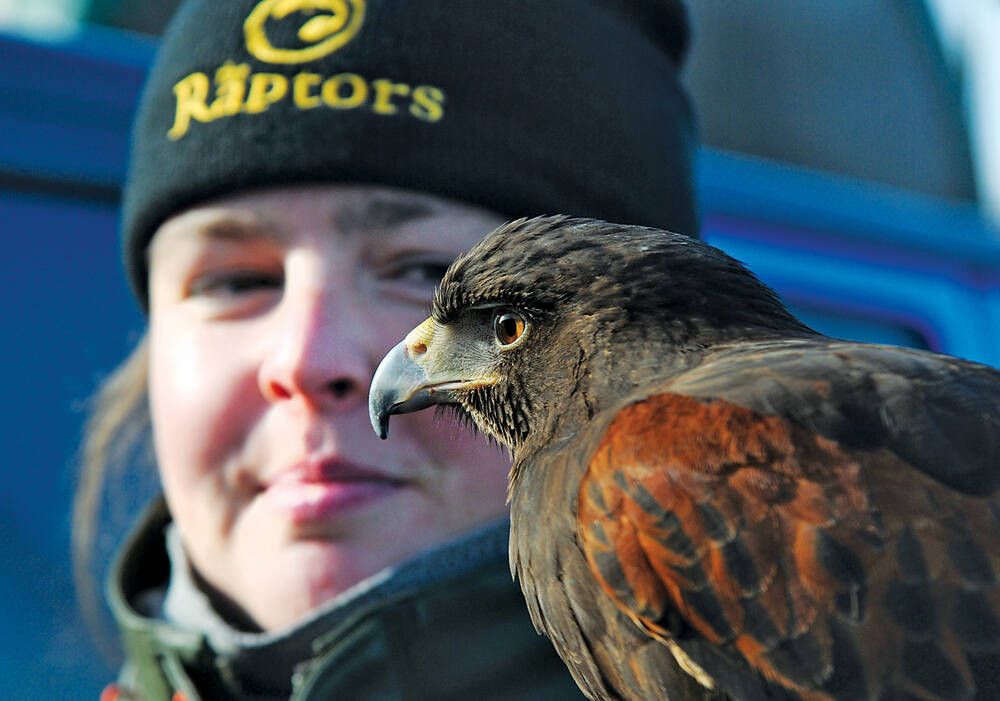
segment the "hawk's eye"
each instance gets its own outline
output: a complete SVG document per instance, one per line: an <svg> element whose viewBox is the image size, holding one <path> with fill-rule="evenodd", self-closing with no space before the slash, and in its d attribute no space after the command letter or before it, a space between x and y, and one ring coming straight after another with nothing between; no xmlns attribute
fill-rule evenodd
<svg viewBox="0 0 1000 701"><path fill-rule="evenodd" d="M523 316L516 312L511 310L502 310L497 312L494 318L494 329L497 340L503 346L507 346L512 344L518 340L523 334L526 328L526 324Z"/></svg>

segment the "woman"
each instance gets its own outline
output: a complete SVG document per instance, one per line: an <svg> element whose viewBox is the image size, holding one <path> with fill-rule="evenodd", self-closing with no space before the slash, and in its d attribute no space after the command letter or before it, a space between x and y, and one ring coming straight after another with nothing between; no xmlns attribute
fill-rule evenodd
<svg viewBox="0 0 1000 701"><path fill-rule="evenodd" d="M214 698L574 698L579 693L544 639L535 636L506 567L505 455L447 419L413 418L388 442L377 441L368 427L365 397L374 367L396 338L424 317L436 281L452 259L508 217L558 211L693 231L690 116L675 74L686 34L683 13L671 2L563 1L544 4L303 0L192 0L181 7L165 37L138 110L124 212L125 261L135 293L150 318L147 338L104 390L88 436L88 464L77 514L83 562L99 479L115 450L129 454L128 428L148 419L164 499L152 506L117 556L107 592L123 636L127 663L108 696Z"/></svg>

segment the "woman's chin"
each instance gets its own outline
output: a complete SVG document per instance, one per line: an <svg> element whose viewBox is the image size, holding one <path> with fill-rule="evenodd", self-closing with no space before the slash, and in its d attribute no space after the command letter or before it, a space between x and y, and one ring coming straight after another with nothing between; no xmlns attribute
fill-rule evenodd
<svg viewBox="0 0 1000 701"><path fill-rule="evenodd" d="M387 547L383 535L368 534L370 538L344 538L342 533L335 537L319 532L308 536L296 528L294 534L279 541L269 537L255 547L253 543L247 543L238 559L243 565L232 579L239 589L235 598L245 603L249 615L265 630L277 630L297 623L317 609L361 582L406 559L430 544L397 538L391 547ZM382 538L381 548L375 545Z"/></svg>

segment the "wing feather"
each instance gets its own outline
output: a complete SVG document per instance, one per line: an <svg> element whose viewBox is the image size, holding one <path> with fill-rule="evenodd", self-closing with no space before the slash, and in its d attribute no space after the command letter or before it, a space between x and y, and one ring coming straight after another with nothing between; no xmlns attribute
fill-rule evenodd
<svg viewBox="0 0 1000 701"><path fill-rule="evenodd" d="M960 389L945 381L952 369L931 367L903 352L903 371L889 372L899 358L853 357L849 343L826 355L833 371L811 353L783 350L771 362L768 351L721 359L618 411L590 459L577 494L577 535L593 575L620 610L653 638L682 645L709 676L729 673L693 643L704 640L737 654L751 671L807 699L852 699L905 693L923 699L964 699L996 690L1000 649L1000 529L993 467L980 455L975 465L937 464L960 439L978 445L995 463L997 417L974 411L958 436L955 422L918 439L904 420L937 426L941 416L988 403L994 394L966 398L980 380ZM932 410L903 406L908 383L916 387L918 401L934 401L941 386L942 406ZM885 377L870 383L863 375L877 365ZM965 445L952 461L966 460L974 451ZM882 410L859 409L866 401L890 407ZM860 420L876 422L858 427L858 438L849 429ZM986 487L969 477L985 478Z"/></svg>

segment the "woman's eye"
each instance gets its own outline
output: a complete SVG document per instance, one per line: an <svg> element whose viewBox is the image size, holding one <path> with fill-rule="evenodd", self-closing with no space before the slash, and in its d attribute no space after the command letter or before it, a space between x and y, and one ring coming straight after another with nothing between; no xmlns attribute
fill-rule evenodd
<svg viewBox="0 0 1000 701"><path fill-rule="evenodd" d="M189 287L189 296L232 296L269 290L279 289L283 283L283 278L279 275L257 271L227 271L229 272L208 273L195 278Z"/></svg>
<svg viewBox="0 0 1000 701"><path fill-rule="evenodd" d="M523 334L526 328L526 322L524 317L518 312L511 310L499 310L494 317L494 332L498 342L503 346L509 346L518 340Z"/></svg>
<svg viewBox="0 0 1000 701"><path fill-rule="evenodd" d="M438 284L447 270L450 263L443 261L417 261L402 264L392 270L388 277L394 280L419 285L433 286Z"/></svg>

